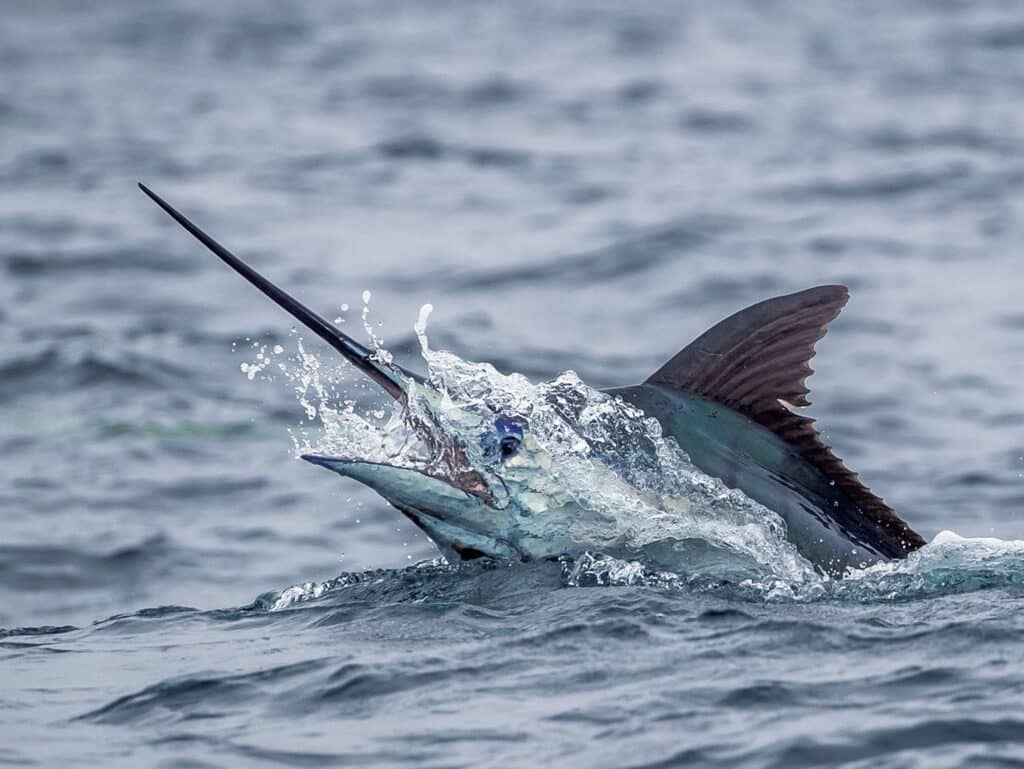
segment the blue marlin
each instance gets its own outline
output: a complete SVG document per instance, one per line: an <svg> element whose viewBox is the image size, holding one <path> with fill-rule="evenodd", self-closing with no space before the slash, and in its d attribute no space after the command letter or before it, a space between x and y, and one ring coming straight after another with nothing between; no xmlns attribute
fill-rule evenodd
<svg viewBox="0 0 1024 769"><path fill-rule="evenodd" d="M812 372L808 362L828 325L848 302L846 286L824 285L759 302L732 315L698 337L640 384L609 389L606 396L623 401L641 418L653 418L699 470L777 514L784 522L786 539L820 572L835 575L877 562L904 557L925 543L882 499L870 491L822 440L811 419L794 410L809 404L805 380ZM231 253L141 182L142 191L215 255L337 351L399 404L410 405L410 420L430 454L422 463L371 461L354 457L306 454L301 458L368 485L421 529L451 561L485 556L526 561L614 549L623 543L580 524L596 513L560 487L550 456L531 433L530 420L517 413L440 413L458 408L426 379L359 343ZM639 498L643 491L625 488Z"/></svg>

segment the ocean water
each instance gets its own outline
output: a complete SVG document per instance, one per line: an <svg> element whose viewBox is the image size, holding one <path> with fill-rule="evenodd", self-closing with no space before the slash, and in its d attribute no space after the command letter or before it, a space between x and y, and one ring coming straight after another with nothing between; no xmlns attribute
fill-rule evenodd
<svg viewBox="0 0 1024 769"><path fill-rule="evenodd" d="M1024 281L1024 18L1015 2L464 3L45 2L4 4L0 39L0 763L16 766L175 767L263 766L1024 767L1024 317L1019 294ZM420 533L371 491L295 459L295 440L322 437L296 389L299 347L333 371L334 356L199 247L135 189L140 178L300 298L363 340L363 291L372 291L366 323L402 364L423 369L414 322L431 302L430 347L546 382L571 369L592 388L635 383L724 315L766 297L830 281L849 284L853 299L818 346L810 409L832 446L932 544L909 559L825 582L762 572L734 582L706 573L665 573L597 553L562 563L445 565ZM342 371L339 386L368 415L382 404L363 383Z"/></svg>

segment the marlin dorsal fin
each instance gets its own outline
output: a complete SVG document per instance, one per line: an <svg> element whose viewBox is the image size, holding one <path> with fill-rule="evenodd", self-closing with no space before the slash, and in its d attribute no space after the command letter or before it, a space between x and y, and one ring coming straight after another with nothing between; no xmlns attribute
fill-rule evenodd
<svg viewBox="0 0 1024 769"><path fill-rule="evenodd" d="M807 361L814 355L814 344L825 335L827 324L836 317L848 300L848 288L838 285L826 285L763 301L738 312L714 326L677 354L650 377L647 382L694 393L718 402L755 419L761 413L778 409L780 401L792 406L809 406L804 380L813 372Z"/></svg>
<svg viewBox="0 0 1024 769"><path fill-rule="evenodd" d="M779 436L847 494L865 515L897 536L907 551L925 544L881 498L871 492L820 437L811 418L796 413L790 408L809 405L806 378L813 373L809 364L816 342L825 335L827 326L848 302L848 288L840 285L826 285L763 301L734 314L704 333L654 373L645 383L688 392L710 399L743 414Z"/></svg>

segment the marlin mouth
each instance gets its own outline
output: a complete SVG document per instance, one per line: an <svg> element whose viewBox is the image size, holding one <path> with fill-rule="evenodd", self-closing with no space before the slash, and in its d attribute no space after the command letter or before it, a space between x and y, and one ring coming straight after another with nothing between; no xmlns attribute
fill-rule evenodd
<svg viewBox="0 0 1024 769"><path fill-rule="evenodd" d="M503 509L507 501L507 491L500 483L501 493L495 494L493 482L489 482L481 472L468 466L463 469L440 468L430 463L391 462L346 456L334 456L312 453L304 453L299 457L308 462L331 470L341 475L354 478L382 493L388 500L394 502L390 493L385 493L385 484L372 482L379 476L387 476L387 469L396 473L409 473L427 482L443 484L458 493L481 502L494 509ZM424 509L423 513L437 517L443 517L443 511Z"/></svg>
<svg viewBox="0 0 1024 769"><path fill-rule="evenodd" d="M453 480L442 474L422 468L376 461L311 454L303 454L302 459L358 481L378 492L440 546L465 559L467 554L471 556L486 554L522 559L524 555L509 540L495 535L502 527L503 506L496 503L486 483L478 472L480 487L464 488L465 478Z"/></svg>

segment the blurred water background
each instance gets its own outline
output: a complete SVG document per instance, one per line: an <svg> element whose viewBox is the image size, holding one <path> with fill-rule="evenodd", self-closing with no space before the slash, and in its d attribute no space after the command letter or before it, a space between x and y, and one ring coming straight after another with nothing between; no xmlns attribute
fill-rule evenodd
<svg viewBox="0 0 1024 769"><path fill-rule="evenodd" d="M372 290L371 321L399 360L416 367L416 312L432 302L431 345L542 380L570 368L595 387L638 382L710 324L755 300L829 281L850 285L853 299L817 349L811 408L837 452L928 539L946 528L966 537L1024 538L1024 311L1020 302L1024 174L1024 13L1012 2L466 3L5 2L0 42L0 625L0 764L50 766L157 766L1024 767L1023 551L945 561L866 593L799 602L660 584L598 567L411 567L436 549L371 491L294 460L288 430L304 418L291 387L244 376L253 343L294 347L290 320L203 251L134 188L140 178L312 306L358 330L362 291ZM269 611L289 585L333 579L321 596Z"/></svg>

